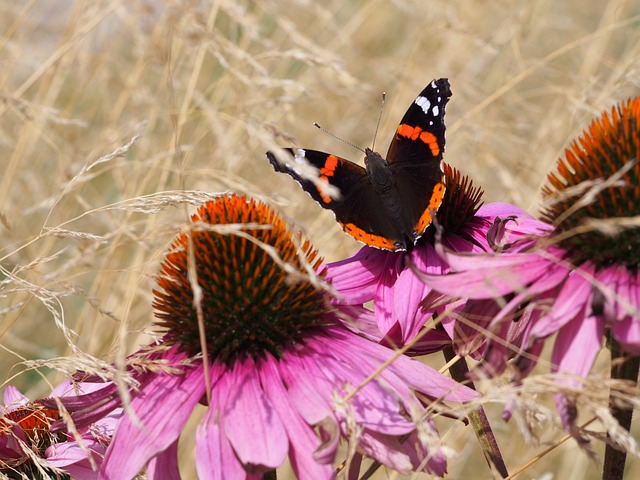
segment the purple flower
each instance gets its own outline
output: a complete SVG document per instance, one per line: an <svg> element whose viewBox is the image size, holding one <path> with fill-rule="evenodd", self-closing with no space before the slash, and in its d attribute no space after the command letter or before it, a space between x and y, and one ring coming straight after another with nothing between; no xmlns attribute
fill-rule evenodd
<svg viewBox="0 0 640 480"><path fill-rule="evenodd" d="M159 326L165 333L161 341L129 357L130 373L139 385L131 391L130 414L123 417L106 454L101 479L131 479L146 466L148 479L180 478L177 465L177 443L193 409L200 403L208 408L196 432L196 468L200 479L258 478L282 465L288 457L298 477L313 479L333 478L336 450L342 438L348 439L354 450L399 471L423 470L442 475L447 469L434 424L426 412L424 402L437 409L442 400L461 401L473 399L477 394L407 356L394 359L395 352L353 333L353 325L371 314L362 308L339 308L331 305L324 281L313 273L321 267L309 243L291 232L283 220L265 205L232 194L207 203L198 210L188 231L177 236L163 262L154 301ZM117 387L112 383L98 394L65 404L80 424L103 414L120 403ZM357 454L351 467L358 467Z"/></svg>
<svg viewBox="0 0 640 480"><path fill-rule="evenodd" d="M446 260L457 273L446 276L430 276L427 280L428 286L455 297L470 299L465 307L470 313L482 302L497 298L503 300L488 328L502 338L506 329L517 321L520 325L520 344L512 347L524 354L517 363L519 377L526 375L535 364L535 359L547 338L556 333L552 356L552 371L563 375L557 382L569 388L580 387L580 379L589 373L605 338L609 336L631 355L640 355L640 281L638 275L640 260L640 233L637 217L640 212L640 163L640 97L617 106L594 121L579 139L572 144L543 189L545 208L543 215L545 221L537 235L515 241L495 255L462 256L448 255ZM566 427L577 437L575 395L556 395L556 402ZM507 347L501 353L492 352L484 370L502 371L505 367Z"/></svg>
<svg viewBox="0 0 640 480"><path fill-rule="evenodd" d="M30 478L44 478L45 474L53 478L73 478L79 480L94 480L98 478L98 471L108 444L112 437L115 425L121 413L121 409L117 409L97 422L79 429L75 435L56 433L51 430L52 425L62 417L57 409L55 399L89 393L98 389L100 385L86 383L73 386L68 382L64 382L55 388L48 399L31 401L16 388L10 385L4 389L4 406L0 408L0 473L10 477L25 475Z"/></svg>

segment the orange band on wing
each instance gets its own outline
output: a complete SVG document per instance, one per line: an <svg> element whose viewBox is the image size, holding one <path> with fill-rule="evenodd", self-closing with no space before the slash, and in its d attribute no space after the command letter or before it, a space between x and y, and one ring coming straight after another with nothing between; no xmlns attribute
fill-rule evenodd
<svg viewBox="0 0 640 480"><path fill-rule="evenodd" d="M319 183L316 187L316 188L323 202L327 204L331 203L333 200L331 196L325 192L325 191ZM318 178L318 182L324 182L328 184L329 184L329 179L325 176L321 176Z"/></svg>
<svg viewBox="0 0 640 480"><path fill-rule="evenodd" d="M325 182L330 185L330 177L334 177L336 169L339 163L339 158L333 155L329 155L320 171L318 179L319 182ZM331 203L333 200L320 185L317 185L316 188L323 202L327 204Z"/></svg>
<svg viewBox="0 0 640 480"><path fill-rule="evenodd" d="M320 170L320 177L330 177L334 176L336 168L339 163L339 158L333 155L329 155L325 161L325 163Z"/></svg>
<svg viewBox="0 0 640 480"><path fill-rule="evenodd" d="M441 182L435 185L429 204L421 216L414 228L414 230L418 235L422 235L422 234L433 220L433 215L438 209L442 203L445 191L445 184Z"/></svg>
<svg viewBox="0 0 640 480"><path fill-rule="evenodd" d="M401 136L414 141L419 139L419 140L428 145L433 155L437 157L440 153L440 149L436 137L432 133L422 130L419 126L413 127L407 124L400 124L397 130L396 136L399 137Z"/></svg>
<svg viewBox="0 0 640 480"><path fill-rule="evenodd" d="M394 251L401 250L405 250L406 248L402 243L377 235L372 234L365 231L350 222L349 224L341 224L345 232L357 240L362 242L370 246L382 249Z"/></svg>

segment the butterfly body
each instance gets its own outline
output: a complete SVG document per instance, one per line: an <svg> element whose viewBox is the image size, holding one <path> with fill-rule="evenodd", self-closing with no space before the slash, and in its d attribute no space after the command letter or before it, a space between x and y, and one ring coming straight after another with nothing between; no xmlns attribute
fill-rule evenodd
<svg viewBox="0 0 640 480"><path fill-rule="evenodd" d="M314 150L300 149L284 149L292 155L292 160L281 163L271 151L266 153L275 170L292 176L322 207L332 210L344 231L358 240L373 247L394 251L402 251L411 249L430 224L443 199L445 185L441 162L445 144L444 110L451 93L447 78L431 81L414 101L405 114L395 134L385 158L370 149L365 150L365 167L337 156ZM306 175L305 168L308 164L317 169L317 178Z"/></svg>

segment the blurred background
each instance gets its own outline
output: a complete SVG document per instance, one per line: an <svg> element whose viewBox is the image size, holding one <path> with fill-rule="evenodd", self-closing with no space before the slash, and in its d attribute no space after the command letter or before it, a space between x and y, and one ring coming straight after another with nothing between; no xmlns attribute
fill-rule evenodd
<svg viewBox="0 0 640 480"><path fill-rule="evenodd" d="M131 352L148 337L153 283L164 250L197 205L213 194L234 191L266 200L303 227L326 260L339 260L354 253L360 246L341 231L330 212L322 211L290 178L274 173L263 152L272 147L292 145L328 151L361 163L363 154L312 127L315 122L362 148L371 146L383 90L387 97L376 148L383 154L400 119L419 91L433 78L448 77L454 94L447 108L447 160L485 190L485 202L505 201L536 213L540 185L568 145L602 110L640 92L640 3L625 1L397 1L364 0L317 2L306 0L134 1L33 0L0 4L0 382L15 384L33 398L42 396L87 354L106 360ZM513 471L564 437L549 419L535 419L537 439L524 440L515 422L502 423L499 404L490 412L508 467ZM602 445L595 445L597 461L590 460L571 439L527 468L518 478L599 479ZM445 422L441 431L451 449L449 478L491 478L471 431ZM183 441L185 478L192 478L192 437ZM640 461L630 458L628 479L640 474ZM606 357L595 375L608 376ZM379 478L398 478L381 471Z"/></svg>

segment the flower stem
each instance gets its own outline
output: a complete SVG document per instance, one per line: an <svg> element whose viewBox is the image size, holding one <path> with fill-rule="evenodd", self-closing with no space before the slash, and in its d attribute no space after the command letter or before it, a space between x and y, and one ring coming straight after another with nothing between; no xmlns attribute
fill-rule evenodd
<svg viewBox="0 0 640 480"><path fill-rule="evenodd" d="M623 361L625 355L619 343L612 338L610 343L611 355L611 379L619 379L637 382L640 368L640 357L636 356L632 356ZM608 442L605 451L602 480L619 480L623 479L627 452L616 449ZM610 392L610 408L613 415L619 423L621 427L630 432L633 412L633 408L629 407L625 408L619 406L614 397ZM610 438L608 433L607 437Z"/></svg>
<svg viewBox="0 0 640 480"><path fill-rule="evenodd" d="M469 420L479 441L482 451L488 464L491 469L496 471L504 478L508 477L508 472L487 416L482 406L480 406L469 414ZM470 388L475 389L474 384L466 377L469 370L465 359L461 358L460 360L452 364L449 370L453 379L459 382L464 382ZM446 348L443 352L444 356L447 361L451 361L456 355L452 348Z"/></svg>

